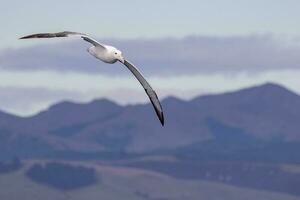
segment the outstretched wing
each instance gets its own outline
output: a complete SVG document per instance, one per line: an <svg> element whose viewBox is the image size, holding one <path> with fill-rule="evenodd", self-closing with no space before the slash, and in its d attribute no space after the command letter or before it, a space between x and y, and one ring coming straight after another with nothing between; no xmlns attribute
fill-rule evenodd
<svg viewBox="0 0 300 200"><path fill-rule="evenodd" d="M162 107L156 93L152 88L150 85L143 76L138 70L135 66L126 60L124 60L124 64L134 75L141 84L145 90L152 104L159 119L162 125L164 125L164 117Z"/></svg>
<svg viewBox="0 0 300 200"><path fill-rule="evenodd" d="M86 41L94 45L95 46L100 46L104 48L105 48L105 45L104 45L100 43L94 39L86 35L82 35L81 38L82 38Z"/></svg>
<svg viewBox="0 0 300 200"><path fill-rule="evenodd" d="M50 33L40 33L28 35L20 38L21 39L25 39L42 38L47 38L64 37L75 36L75 35L79 36L86 41L94 45L95 46L100 46L104 48L106 46L100 43L94 39L90 37L86 34L80 33L79 32L63 31L64 32Z"/></svg>
<svg viewBox="0 0 300 200"><path fill-rule="evenodd" d="M65 32L49 33L40 33L28 35L20 38L20 39L24 39L41 38L46 38L63 37L67 37L71 35L86 35L81 33L76 32L64 31Z"/></svg>

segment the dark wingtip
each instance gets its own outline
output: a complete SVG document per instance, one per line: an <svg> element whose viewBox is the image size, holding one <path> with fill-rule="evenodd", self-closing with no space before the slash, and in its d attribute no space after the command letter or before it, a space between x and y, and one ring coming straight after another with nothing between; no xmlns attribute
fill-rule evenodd
<svg viewBox="0 0 300 200"><path fill-rule="evenodd" d="M18 39L28 39L33 38L33 35L26 35L28 36L24 36Z"/></svg>
<svg viewBox="0 0 300 200"><path fill-rule="evenodd" d="M162 111L160 114L160 115L159 119L162 125L163 127L164 125L164 115Z"/></svg>
<svg viewBox="0 0 300 200"><path fill-rule="evenodd" d="M158 109L154 106L156 114L158 118L161 123L162 126L164 126L164 116L163 111L158 110ZM150 102L154 105L152 101Z"/></svg>

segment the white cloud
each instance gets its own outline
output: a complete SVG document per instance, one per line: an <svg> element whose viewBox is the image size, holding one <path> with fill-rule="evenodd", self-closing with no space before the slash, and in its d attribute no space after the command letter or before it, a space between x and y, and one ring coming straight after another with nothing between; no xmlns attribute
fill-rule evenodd
<svg viewBox="0 0 300 200"><path fill-rule="evenodd" d="M149 75L161 76L190 75L208 73L237 73L246 72L253 73L271 70L290 69L299 69L300 57L300 48L299 43L294 40L281 40L270 35L251 35L253 36L217 37L189 37L182 39L151 39L145 40L141 39L104 41L120 48L123 52L125 57L130 60L138 66L144 74ZM54 43L24 48L7 50L0 52L0 69L25 71L28 70L50 70L60 72L77 72L89 74L95 74L124 75L129 73L121 64L110 65L100 62L88 54L85 49L90 45L79 40L71 42Z"/></svg>

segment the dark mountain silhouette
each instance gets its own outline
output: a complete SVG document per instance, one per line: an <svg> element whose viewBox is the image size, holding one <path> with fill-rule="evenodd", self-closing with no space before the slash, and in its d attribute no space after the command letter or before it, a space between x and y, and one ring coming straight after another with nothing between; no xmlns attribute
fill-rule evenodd
<svg viewBox="0 0 300 200"><path fill-rule="evenodd" d="M150 104L141 105L120 106L108 100L103 99L84 104L65 102L56 104L32 117L22 118L0 112L0 156L41 157L60 155L93 155L97 157L99 152L113 152L131 154L141 153L174 152L180 156L186 157L185 151L194 156L198 155L205 156L208 152L214 153L215 159L219 156L228 156L241 151L242 146L245 154L239 154L237 158L247 154L249 159L258 159L248 152L261 148L257 155L267 150L273 152L271 148L280 149L283 158L288 153L291 160L300 160L297 155L289 155L298 148L300 141L300 97L296 94L279 85L269 83L262 85L224 94L200 96L189 101L184 101L174 97L168 97L161 102L164 108L166 123L165 127L161 127L155 116ZM225 148L230 148L228 155L220 154Z"/></svg>

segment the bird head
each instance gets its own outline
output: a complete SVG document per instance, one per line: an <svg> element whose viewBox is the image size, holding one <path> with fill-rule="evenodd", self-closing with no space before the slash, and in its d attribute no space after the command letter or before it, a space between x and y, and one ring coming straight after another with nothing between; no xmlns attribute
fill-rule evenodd
<svg viewBox="0 0 300 200"><path fill-rule="evenodd" d="M121 51L117 49L116 50L115 49L113 53L115 58L116 59L122 63L126 62L125 61L125 60L123 56Z"/></svg>

